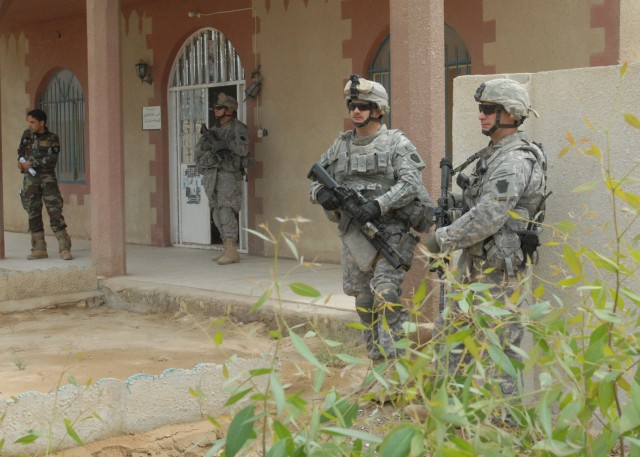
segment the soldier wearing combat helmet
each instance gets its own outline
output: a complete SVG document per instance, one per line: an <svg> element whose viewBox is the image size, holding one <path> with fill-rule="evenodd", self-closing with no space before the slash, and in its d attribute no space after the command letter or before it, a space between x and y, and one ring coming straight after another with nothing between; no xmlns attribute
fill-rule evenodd
<svg viewBox="0 0 640 457"><path fill-rule="evenodd" d="M318 182L313 181L310 194L311 201L322 206L327 217L338 224L338 234L342 241L343 288L345 293L355 297L356 310L364 327L364 338L369 358L373 360L401 355L403 351L396 343L405 335L403 324L408 320L408 313L400 303L401 287L406 271L402 268L396 268L361 234L361 228L369 222L374 222L387 236L386 241L406 257L410 267L417 236L410 233L410 228L426 231L432 222L432 207L422 181L421 171L425 166L415 147L401 131L388 129L383 123L383 118L390 110L387 92L381 84L352 75L344 88L344 93L350 118L354 128L341 134L321 157L319 163L339 186L358 191L364 198L353 217L344 211L334 192Z"/></svg>
<svg viewBox="0 0 640 457"><path fill-rule="evenodd" d="M237 249L237 243L239 234L238 215L241 209L243 172L250 164L248 159L249 145L247 126L235 118L238 106L236 99L220 91L213 109L215 117L214 125L209 129L202 125L202 136L195 148L195 160L197 172L203 175L203 184L214 222L220 233L223 243L223 251L215 254L212 259L220 265L226 265L239 262L240 258Z"/></svg>
<svg viewBox="0 0 640 457"><path fill-rule="evenodd" d="M465 281L492 283L491 295L497 300L503 301L512 296L516 288L522 286L523 273L536 257L535 251L539 244L538 236L544 212L547 161L541 146L528 140L525 134L517 129L531 113L537 114L531 107L525 86L511 79L499 78L481 84L474 95L479 107L478 117L482 133L491 138L489 145L477 154L475 170L467 177L461 174L457 181L463 185L463 214L448 226L440 228L425 243L431 252L462 250L458 267ZM500 335L504 352L513 359L520 359L518 353L510 348L520 346L524 328L517 322L511 321L500 328ZM517 380L504 373L498 373L499 381L504 395L517 394ZM449 351L450 366L456 366L458 361L450 359L459 356L459 351ZM527 297L526 291L521 290L520 297ZM510 217L510 212L518 214L519 218Z"/></svg>

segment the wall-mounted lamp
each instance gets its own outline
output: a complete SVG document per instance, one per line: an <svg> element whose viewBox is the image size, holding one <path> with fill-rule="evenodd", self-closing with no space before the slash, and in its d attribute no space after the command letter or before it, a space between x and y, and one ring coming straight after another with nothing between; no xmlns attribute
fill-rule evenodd
<svg viewBox="0 0 640 457"><path fill-rule="evenodd" d="M153 83L153 78L150 71L149 65L141 59L139 61L136 65L135 63L137 77L138 76L140 78L141 82L145 82L149 84Z"/></svg>

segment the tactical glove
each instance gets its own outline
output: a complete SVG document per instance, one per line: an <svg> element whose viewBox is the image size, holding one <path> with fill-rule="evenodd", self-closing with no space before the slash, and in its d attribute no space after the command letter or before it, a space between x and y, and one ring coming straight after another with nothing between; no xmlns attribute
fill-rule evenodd
<svg viewBox="0 0 640 457"><path fill-rule="evenodd" d="M332 211L336 210L340 207L340 203L338 199L337 199L332 191L326 188L322 188L317 192L316 199L323 208L328 211Z"/></svg>
<svg viewBox="0 0 640 457"><path fill-rule="evenodd" d="M381 210L379 205L377 201L371 200L364 204L359 207L359 213L357 218L360 223L364 224L374 219L378 218L381 214Z"/></svg>
<svg viewBox="0 0 640 457"><path fill-rule="evenodd" d="M433 254L437 254L441 252L441 248L436 238L435 234L430 236L425 240L425 245L429 252Z"/></svg>

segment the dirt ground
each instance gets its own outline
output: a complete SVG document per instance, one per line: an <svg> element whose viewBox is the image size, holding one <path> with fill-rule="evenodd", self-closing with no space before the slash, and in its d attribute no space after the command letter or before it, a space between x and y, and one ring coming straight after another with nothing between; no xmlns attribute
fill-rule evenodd
<svg viewBox="0 0 640 457"><path fill-rule="evenodd" d="M233 354L243 357L257 356L275 345L262 323L241 324L212 322L211 318L198 318L191 316L147 315L104 308L85 308L67 307L41 310L3 315L0 320L0 399L6 399L29 390L47 392L67 383L71 376L79 384L91 384L106 376L123 380L137 373L159 374L169 368L191 369L200 362L222 363ZM99 457L204 455L216 437L211 423L206 420L195 424L171 425L147 433L115 438L58 454L65 457ZM286 340L279 349L282 381L294 390L306 383L300 367L304 367L304 361ZM326 381L341 390L355 388L363 380L365 368L344 373L337 367ZM213 341L213 334L222 331L223 343L218 348Z"/></svg>

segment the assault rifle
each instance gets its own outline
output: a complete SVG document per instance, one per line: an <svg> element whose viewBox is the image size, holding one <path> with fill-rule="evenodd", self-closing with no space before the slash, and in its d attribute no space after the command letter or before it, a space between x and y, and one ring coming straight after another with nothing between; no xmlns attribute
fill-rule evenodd
<svg viewBox="0 0 640 457"><path fill-rule="evenodd" d="M392 246L387 241L388 236L378 221L374 220L363 223L359 218L360 213L359 207L368 201L362 194L355 189L349 189L338 184L318 162L311 167L307 177L324 185L328 190L332 191L339 203L341 210L353 219L353 221L360 225L360 231L373 247L380 252L391 265L396 269L402 267L407 272L412 264L401 256L402 255Z"/></svg>
<svg viewBox="0 0 640 457"><path fill-rule="evenodd" d="M453 174L451 161L445 157L440 161L441 175L441 194L439 199L438 197L438 205L435 211L435 215L436 229L450 225L451 221L449 215L449 195L448 190L451 178ZM435 269L440 279L440 292L439 311L442 312L445 304L445 285L443 280L444 274L444 269L440 266Z"/></svg>

